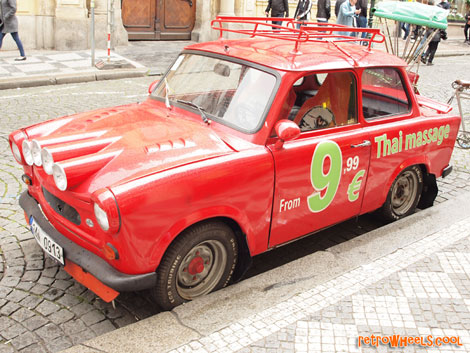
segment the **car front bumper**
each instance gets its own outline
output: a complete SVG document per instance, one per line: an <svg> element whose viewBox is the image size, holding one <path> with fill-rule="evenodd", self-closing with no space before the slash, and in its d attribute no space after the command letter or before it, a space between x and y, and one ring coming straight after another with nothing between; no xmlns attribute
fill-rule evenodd
<svg viewBox="0 0 470 353"><path fill-rule="evenodd" d="M21 194L19 202L26 214L28 218L33 216L35 220L46 233L59 245L64 248L64 255L66 262L65 270L83 284L99 295L95 290L79 279L76 275L77 265L83 270L82 277L90 275L106 286L118 292L131 291L136 291L155 287L157 276L155 272L133 275L121 273L101 258L93 253L81 247L60 233L52 226L44 215L35 199L26 191ZM68 271L72 266L75 270L73 274Z"/></svg>

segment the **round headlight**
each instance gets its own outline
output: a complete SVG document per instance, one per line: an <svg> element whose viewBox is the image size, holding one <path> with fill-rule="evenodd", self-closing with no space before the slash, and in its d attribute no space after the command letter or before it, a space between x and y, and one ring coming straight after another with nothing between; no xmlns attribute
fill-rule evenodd
<svg viewBox="0 0 470 353"><path fill-rule="evenodd" d="M17 147L16 143L12 142L11 145L12 152L14 156L18 163L22 164L22 158L21 153L18 146Z"/></svg>
<svg viewBox="0 0 470 353"><path fill-rule="evenodd" d="M23 140L22 145L23 157L25 161L28 165L32 166L34 162L33 159L31 148L31 142L27 140Z"/></svg>
<svg viewBox="0 0 470 353"><path fill-rule="evenodd" d="M32 153L33 161L36 166L40 166L42 165L41 154L41 147L38 141L36 140L32 140L31 143L31 149Z"/></svg>
<svg viewBox="0 0 470 353"><path fill-rule="evenodd" d="M109 229L109 222L108 217L105 211L101 208L99 206L97 203L94 203L94 211L96 219L98 223L103 230L104 231L108 231Z"/></svg>
<svg viewBox="0 0 470 353"><path fill-rule="evenodd" d="M67 189L67 180L66 175L64 170L59 164L55 163L52 168L52 172L54 180L56 185L59 190L64 191Z"/></svg>
<svg viewBox="0 0 470 353"><path fill-rule="evenodd" d="M42 165L44 170L46 174L51 175L53 174L53 167L54 161L52 155L47 149L48 148L43 148L41 152Z"/></svg>

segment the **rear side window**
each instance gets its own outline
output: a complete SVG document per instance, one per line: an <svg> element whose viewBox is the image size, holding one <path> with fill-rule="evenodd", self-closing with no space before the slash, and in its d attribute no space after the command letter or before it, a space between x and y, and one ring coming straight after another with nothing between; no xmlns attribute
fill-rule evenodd
<svg viewBox="0 0 470 353"><path fill-rule="evenodd" d="M393 68L371 68L364 70L362 77L362 92L363 114L366 120L389 116L407 114L410 110L410 103L399 71Z"/></svg>

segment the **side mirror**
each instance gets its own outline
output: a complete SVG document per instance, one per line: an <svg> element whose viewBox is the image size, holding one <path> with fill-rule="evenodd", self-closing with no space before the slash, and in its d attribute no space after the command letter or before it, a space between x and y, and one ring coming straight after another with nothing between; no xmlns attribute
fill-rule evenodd
<svg viewBox="0 0 470 353"><path fill-rule="evenodd" d="M300 129L298 125L292 121L286 119L282 119L276 123L275 128L276 133L279 138L274 147L278 150L282 149L284 142L287 141L296 139L300 134Z"/></svg>
<svg viewBox="0 0 470 353"><path fill-rule="evenodd" d="M160 80L156 80L152 82L149 87L148 91L149 95L153 92L157 85L159 84Z"/></svg>

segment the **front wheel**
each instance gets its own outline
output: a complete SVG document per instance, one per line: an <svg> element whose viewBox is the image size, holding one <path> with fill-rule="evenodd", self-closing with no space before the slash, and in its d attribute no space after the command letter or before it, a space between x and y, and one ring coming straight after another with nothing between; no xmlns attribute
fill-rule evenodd
<svg viewBox="0 0 470 353"><path fill-rule="evenodd" d="M238 251L238 246L234 231L223 222L208 222L199 224L185 231L174 241L165 254L157 271L157 287L152 291L155 298L162 309L167 310L186 302L224 287L228 284L236 267Z"/></svg>
<svg viewBox="0 0 470 353"><path fill-rule="evenodd" d="M412 167L405 168L397 177L393 182L381 211L383 217L389 221L394 221L409 215L415 211L416 207L419 202L423 186L423 176L420 167L416 166L410 166Z"/></svg>

